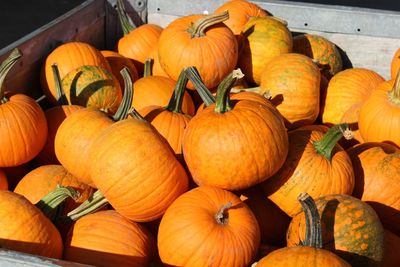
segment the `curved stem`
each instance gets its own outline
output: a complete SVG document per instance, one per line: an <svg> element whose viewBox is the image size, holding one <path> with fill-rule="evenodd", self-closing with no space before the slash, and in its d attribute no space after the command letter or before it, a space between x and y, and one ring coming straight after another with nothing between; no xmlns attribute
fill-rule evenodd
<svg viewBox="0 0 400 267"><path fill-rule="evenodd" d="M227 210L232 207L232 203L230 202L226 203L228 204L223 205L215 215L215 219L219 225L224 225L228 223L228 218L229 218L227 214L226 213Z"/></svg>
<svg viewBox="0 0 400 267"><path fill-rule="evenodd" d="M389 95L391 102L395 103L396 104L400 104L400 69L397 73L395 80L395 82L393 88L389 91Z"/></svg>
<svg viewBox="0 0 400 267"><path fill-rule="evenodd" d="M229 19L229 14L228 10L225 10L225 11L221 13L208 15L201 18L192 24L188 31L191 35L192 38L204 36L205 34L205 30L209 27L218 23L220 23L228 19Z"/></svg>
<svg viewBox="0 0 400 267"><path fill-rule="evenodd" d="M205 85L201 79L200 75L196 67L192 66L186 69L186 72L187 76L192 83L203 101L205 106L208 106L216 102L214 97Z"/></svg>
<svg viewBox="0 0 400 267"><path fill-rule="evenodd" d="M133 118L138 120L147 122L137 111L136 109L132 107L128 114L130 116Z"/></svg>
<svg viewBox="0 0 400 267"><path fill-rule="evenodd" d="M71 187L66 187L58 185L57 185L56 189L48 194L44 197L37 203L34 205L38 208L51 220L53 221L57 218L59 211L58 207L69 197L75 200L80 196L79 192L75 190Z"/></svg>
<svg viewBox="0 0 400 267"><path fill-rule="evenodd" d="M149 58L145 60L144 65L144 73L143 77L148 77L152 75L152 66L153 60L150 58Z"/></svg>
<svg viewBox="0 0 400 267"><path fill-rule="evenodd" d="M238 79L243 78L244 76L240 69L236 69L238 70L234 70L227 76L225 78L219 85L217 91L216 102L214 111L218 113L224 113L230 110L231 110L230 99L229 95L232 88Z"/></svg>
<svg viewBox="0 0 400 267"><path fill-rule="evenodd" d="M15 48L3 62L1 63L0 68L0 98L1 104L5 103L9 100L4 96L4 91L3 84L6 77L11 68L14 66L18 59L22 57L22 54L18 48Z"/></svg>
<svg viewBox="0 0 400 267"><path fill-rule="evenodd" d="M62 83L58 67L56 63L53 63L51 66L53 74L55 84L56 94L57 104L60 105L67 105L69 104L64 91L62 87Z"/></svg>
<svg viewBox="0 0 400 267"><path fill-rule="evenodd" d="M133 96L133 85L130 72L128 68L124 67L120 72L123 78L124 82L124 93L123 98L119 107L117 111L111 118L115 121L119 121L127 118L128 117L128 113L132 104Z"/></svg>
<svg viewBox="0 0 400 267"><path fill-rule="evenodd" d="M344 137L348 140L352 139L353 138L353 134L351 130L349 129L349 125L345 123L341 124L340 124L332 126L324 135L321 140L313 142L314 147L318 153L324 156L327 160L331 160L333 150L338 141L343 137Z"/></svg>
<svg viewBox="0 0 400 267"><path fill-rule="evenodd" d="M136 25L133 24L129 18L128 14L127 14L123 0L117 0L117 7L118 17L120 21L121 25L124 35L126 35L128 34L135 29L136 29Z"/></svg>
<svg viewBox="0 0 400 267"><path fill-rule="evenodd" d="M168 105L166 109L172 112L181 113L183 112L181 111L184 94L188 80L186 73L186 69L183 69L180 74L180 75L176 84L172 95Z"/></svg>
<svg viewBox="0 0 400 267"><path fill-rule="evenodd" d="M316 204L312 197L306 193L301 193L298 198L301 205L305 214L306 226L306 236L305 241L303 245L312 247L317 248L323 248L322 237L322 233L321 222Z"/></svg>
<svg viewBox="0 0 400 267"><path fill-rule="evenodd" d="M78 207L72 211L68 213L65 219L67 219L71 221L75 221L84 216L88 214L93 213L102 208L108 204L108 201L104 196L98 189L89 199L84 202Z"/></svg>

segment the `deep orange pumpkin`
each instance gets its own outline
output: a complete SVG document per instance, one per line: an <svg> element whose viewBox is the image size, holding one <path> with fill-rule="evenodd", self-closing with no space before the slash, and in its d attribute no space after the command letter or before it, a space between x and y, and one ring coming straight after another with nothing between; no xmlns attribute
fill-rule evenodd
<svg viewBox="0 0 400 267"><path fill-rule="evenodd" d="M125 57L118 53L114 51L107 50L104 50L100 51L102 54L106 59L110 65L112 72L112 74L116 77L122 87L123 83L124 84L123 78L120 72L124 67L128 68L130 72L132 81L135 82L139 77L138 71L137 70L131 59Z"/></svg>
<svg viewBox="0 0 400 267"><path fill-rule="evenodd" d="M0 190L8 190L8 184L7 177L5 173L1 168L0 171Z"/></svg>
<svg viewBox="0 0 400 267"><path fill-rule="evenodd" d="M158 247L160 258L165 265L172 266L248 266L256 255L260 241L260 234L258 224L254 215L248 207L235 195L228 191L211 187L198 187L180 196L167 210L161 221L158 233Z"/></svg>
<svg viewBox="0 0 400 267"><path fill-rule="evenodd" d="M394 79L396 78L398 71L399 73L400 67L400 47L395 53L393 56L393 58L391 64L391 78Z"/></svg>
<svg viewBox="0 0 400 267"><path fill-rule="evenodd" d="M64 255L65 260L98 266L127 266L142 267L149 266L150 260L155 253L156 243L154 238L146 228L139 224L125 218L112 209L107 211L102 211L91 214L84 217L75 222L69 233L65 244Z"/></svg>

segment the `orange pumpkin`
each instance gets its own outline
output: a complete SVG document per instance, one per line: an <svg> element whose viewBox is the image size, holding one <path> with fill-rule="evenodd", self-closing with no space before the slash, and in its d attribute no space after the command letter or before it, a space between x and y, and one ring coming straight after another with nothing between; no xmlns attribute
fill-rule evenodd
<svg viewBox="0 0 400 267"><path fill-rule="evenodd" d="M141 267L149 266L150 260L155 251L156 245L155 239L146 228L139 224L125 218L112 209L107 211L102 211L91 214L84 217L75 222L69 233L65 244L64 255L65 260L98 266L130 266Z"/></svg>
<svg viewBox="0 0 400 267"><path fill-rule="evenodd" d="M391 78L394 79L396 78L398 71L399 73L400 67L400 47L395 53L392 60L391 65Z"/></svg>
<svg viewBox="0 0 400 267"><path fill-rule="evenodd" d="M114 51L107 50L103 50L99 52L103 53L102 54L106 59L110 65L112 72L112 73L117 79L120 85L124 85L124 81L122 76L120 72L124 67L128 68L130 72L132 81L135 82L139 77L138 71L137 70L135 66L131 60Z"/></svg>
<svg viewBox="0 0 400 267"><path fill-rule="evenodd" d="M329 194L351 194L354 187L354 175L350 158L346 152L337 143L347 129L347 125L335 125L326 133L320 131L314 127L314 129L300 129L289 132L289 152L285 162L281 169L273 176L261 185L265 194L279 207L287 214L292 217L301 211L301 207L297 200L297 196L302 192L307 192L314 198Z"/></svg>
<svg viewBox="0 0 400 267"><path fill-rule="evenodd" d="M42 68L41 79L41 85L46 97L51 103L56 104L57 99L53 73L51 66L54 64L58 64L61 79L71 71L82 66L88 65L101 67L111 72L111 68L109 64L102 54L94 47L86 43L78 42L70 42L61 45L55 49L48 55Z"/></svg>
<svg viewBox="0 0 400 267"><path fill-rule="evenodd" d="M349 127L353 133L353 138L349 140L341 140L341 144L343 148L348 148L357 144L361 143L365 142L364 141L359 130L358 122L359 116L360 111L363 103L356 103L347 110L343 115L341 119L341 123L346 123L350 126Z"/></svg>
<svg viewBox="0 0 400 267"><path fill-rule="evenodd" d="M292 53L288 53L273 57L265 67L261 75L260 92L264 93L268 91L271 95L271 102L274 104L285 119L285 124L288 129L293 129L305 125L312 124L317 118L319 113L320 95L320 80L321 75L319 70L310 58L300 54Z"/></svg>
<svg viewBox="0 0 400 267"><path fill-rule="evenodd" d="M8 190L8 184L7 177L5 173L1 168L0 171L0 190Z"/></svg>
<svg viewBox="0 0 400 267"><path fill-rule="evenodd" d="M3 86L3 82L8 72L22 55L18 49L14 49L9 55L7 59L1 63L0 68L0 148L0 167L15 167L31 160L41 151L45 144L47 137L47 122L43 111L37 102L29 96L22 94L16 94L10 97L4 95L5 89Z"/></svg>
<svg viewBox="0 0 400 267"><path fill-rule="evenodd" d="M365 143L356 146L348 150L353 165L356 181L353 195L358 198L369 203L375 210L383 223L384 227L400 235L400 175L399 171L400 165L400 149L392 145L383 143Z"/></svg>
<svg viewBox="0 0 400 267"><path fill-rule="evenodd" d="M233 70L236 65L238 57L238 46L236 38L230 29L221 23L229 17L228 11L223 13L210 15L206 16L202 15L193 15L181 17L174 20L165 28L160 37L158 47L158 51L160 63L165 72L173 79L177 80L182 69L191 66L195 66L198 70L205 84L208 88L212 88L218 85L223 79L227 75ZM194 89L193 85L189 82L188 87Z"/></svg>
<svg viewBox="0 0 400 267"><path fill-rule="evenodd" d="M326 94L324 105L321 110L322 116L322 122L325 124L338 124L346 111L355 104L359 103L363 103L368 99L371 94L384 80L379 74L371 70L360 68L350 68L342 71L336 74L329 82Z"/></svg>
<svg viewBox="0 0 400 267"><path fill-rule="evenodd" d="M169 78L168 74L165 72L161 66L158 55L158 47L154 48L156 49L153 49L149 56L149 58L153 60L152 65L152 74L155 76L160 76L167 77Z"/></svg>
<svg viewBox="0 0 400 267"><path fill-rule="evenodd" d="M389 267L396 267L400 266L400 253L399 255L400 247L400 237L393 233L385 229L385 250L382 265L380 266Z"/></svg>
<svg viewBox="0 0 400 267"><path fill-rule="evenodd" d="M236 79L243 77L241 71L233 71L231 75L227 76L218 88L216 104L212 104L192 118L185 131L183 141L183 154L189 170L195 182L199 185L208 185L230 190L238 190L248 188L269 178L281 167L287 155L288 143L287 133L281 116L273 105L261 105L257 102L246 100L230 101L229 92Z"/></svg>
<svg viewBox="0 0 400 267"><path fill-rule="evenodd" d="M258 224L254 215L248 207L235 195L228 191L216 188L200 186L182 195L171 204L162 218L158 233L158 247L160 258L165 265L172 266L248 266L256 255L260 242L260 234Z"/></svg>

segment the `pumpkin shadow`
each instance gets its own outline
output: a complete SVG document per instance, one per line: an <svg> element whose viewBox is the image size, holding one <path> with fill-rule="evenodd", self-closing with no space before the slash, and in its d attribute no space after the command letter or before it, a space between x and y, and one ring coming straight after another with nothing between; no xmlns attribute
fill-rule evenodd
<svg viewBox="0 0 400 267"><path fill-rule="evenodd" d="M251 54L251 50L249 40L246 38L254 32L254 25L253 25L243 32L237 37L238 41L239 51L238 49L239 58L241 58L241 61L238 61L237 67L240 67L241 69L245 74L244 78L250 87L257 86L258 86L253 80L251 77L253 77L253 70L252 66L253 66ZM244 54L243 50L244 51L249 51L249 53Z"/></svg>
<svg viewBox="0 0 400 267"><path fill-rule="evenodd" d="M399 210L378 202L368 201L366 201L375 211L380 219L381 222L384 227L399 236L400 236L400 210Z"/></svg>

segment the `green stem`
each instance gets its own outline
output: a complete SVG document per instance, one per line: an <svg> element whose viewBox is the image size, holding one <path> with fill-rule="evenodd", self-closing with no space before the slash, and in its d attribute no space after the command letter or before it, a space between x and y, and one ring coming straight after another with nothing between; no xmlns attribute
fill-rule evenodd
<svg viewBox="0 0 400 267"><path fill-rule="evenodd" d="M215 103L215 99L214 97L205 85L202 80L198 71L196 67L192 66L186 69L186 72L187 76L194 86L202 100L203 100L205 106L208 106Z"/></svg>
<svg viewBox="0 0 400 267"><path fill-rule="evenodd" d="M316 248L323 248L322 237L322 233L321 222L317 207L312 197L306 193L301 193L298 198L301 205L305 214L306 228L306 235L305 242L303 242L303 246L308 246Z"/></svg>
<svg viewBox="0 0 400 267"><path fill-rule="evenodd" d="M133 24L130 20L127 12L126 11L125 6L123 2L123 0L117 0L117 7L118 17L120 21L121 25L124 35L126 35L128 34L135 29L136 29L136 25Z"/></svg>
<svg viewBox="0 0 400 267"><path fill-rule="evenodd" d="M98 189L89 199L84 202L78 207L72 211L67 214L67 219L71 221L75 221L84 216L95 212L102 208L108 204L108 201L104 196Z"/></svg>
<svg viewBox="0 0 400 267"><path fill-rule="evenodd" d="M143 77L147 77L152 76L152 66L153 60L149 58L150 59L146 59L144 63L144 73Z"/></svg>
<svg viewBox="0 0 400 267"><path fill-rule="evenodd" d="M132 81L130 72L128 68L124 67L120 72L123 78L124 82L124 93L123 98L119 107L117 111L111 118L115 121L119 121L127 118L128 117L128 113L132 104L133 96L133 83Z"/></svg>
<svg viewBox="0 0 400 267"><path fill-rule="evenodd" d="M4 95L4 91L3 84L6 77L11 68L14 66L18 59L22 57L22 54L18 48L15 48L3 62L1 63L0 68L0 104L4 104L4 103L8 102L8 100Z"/></svg>
<svg viewBox="0 0 400 267"><path fill-rule="evenodd" d="M220 23L228 19L229 19L229 14L228 10L225 10L225 11L221 13L208 15L201 18L192 24L188 30L189 34L190 32L192 38L198 37L205 36L205 30L209 27L216 24Z"/></svg>
<svg viewBox="0 0 400 267"><path fill-rule="evenodd" d="M218 113L224 113L232 109L230 102L230 98L229 96L232 88L238 79L243 78L244 76L240 69L238 69L233 71L228 75L227 75L224 79L219 85L217 89L216 102L214 111Z"/></svg>
<svg viewBox="0 0 400 267"><path fill-rule="evenodd" d="M172 112L181 113L182 113L182 104L184 96L184 93L188 82L188 78L186 74L186 69L183 69L180 74L180 75L176 84L172 95L168 105L166 109Z"/></svg>
<svg viewBox="0 0 400 267"><path fill-rule="evenodd" d="M69 104L64 91L62 87L62 83L58 67L56 63L55 63L51 65L51 66L53 73L54 80L55 84L56 94L57 104L60 105L67 105Z"/></svg>
<svg viewBox="0 0 400 267"><path fill-rule="evenodd" d="M44 197L37 203L34 205L38 208L51 220L53 221L57 218L59 211L59 206L69 197L75 200L79 197L79 192L75 190L71 187L66 187L58 185L57 185L56 189L48 194Z"/></svg>
<svg viewBox="0 0 400 267"><path fill-rule="evenodd" d="M393 88L389 91L389 98L392 103L396 104L400 104L400 69L397 73L395 80L395 81Z"/></svg>
<svg viewBox="0 0 400 267"><path fill-rule="evenodd" d="M129 115L133 118L141 121L145 121L147 122L137 111L136 109L132 107L131 110L130 110L128 115Z"/></svg>
<svg viewBox="0 0 400 267"><path fill-rule="evenodd" d="M318 153L324 156L327 160L331 160L332 154L332 152L338 141L343 137L344 137L348 140L353 138L353 134L349 128L348 124L345 123L332 126L324 135L321 140L313 142L314 147Z"/></svg>
<svg viewBox="0 0 400 267"><path fill-rule="evenodd" d="M232 202L227 202L227 204L223 205L215 215L215 219L219 225L224 225L228 223L228 219L229 217L226 213L227 210L232 207Z"/></svg>

